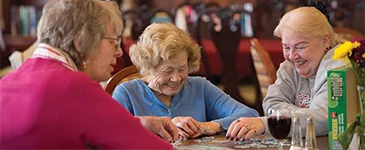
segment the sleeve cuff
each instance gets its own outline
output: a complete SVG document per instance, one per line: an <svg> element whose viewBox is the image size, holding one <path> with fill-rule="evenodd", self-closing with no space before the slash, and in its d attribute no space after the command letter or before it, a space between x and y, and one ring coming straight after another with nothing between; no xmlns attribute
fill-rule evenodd
<svg viewBox="0 0 365 150"><path fill-rule="evenodd" d="M263 122L265 129L265 130L263 134L261 135L271 135L268 127L267 118L266 116L262 117L257 117Z"/></svg>

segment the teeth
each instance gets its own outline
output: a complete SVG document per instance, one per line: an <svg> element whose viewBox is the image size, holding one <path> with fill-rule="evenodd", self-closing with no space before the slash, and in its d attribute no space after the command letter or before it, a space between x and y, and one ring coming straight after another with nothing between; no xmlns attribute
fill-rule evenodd
<svg viewBox="0 0 365 150"><path fill-rule="evenodd" d="M302 61L298 62L294 62L295 64L300 65L304 63L306 61Z"/></svg>
<svg viewBox="0 0 365 150"><path fill-rule="evenodd" d="M174 88L178 87L178 85L168 85L173 88Z"/></svg>

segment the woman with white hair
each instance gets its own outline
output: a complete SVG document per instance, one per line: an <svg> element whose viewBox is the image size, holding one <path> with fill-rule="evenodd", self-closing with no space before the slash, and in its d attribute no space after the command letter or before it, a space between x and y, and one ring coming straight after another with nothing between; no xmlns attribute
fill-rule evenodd
<svg viewBox="0 0 365 150"><path fill-rule="evenodd" d="M316 135L324 135L328 134L328 101L327 70L333 69L345 65L342 61L333 60L332 58L335 48L344 41L335 34L325 15L314 7L300 7L285 14L274 31L274 35L281 38L283 49L283 55L286 60L282 63L277 71L277 79L273 85L269 86L267 95L263 101L263 108L266 115L271 108L288 110L293 115L297 115L302 123L302 132L305 132L305 120L311 115L315 125ZM269 133L267 121L267 117L261 117L257 118L241 118L231 124L226 136L239 139L246 139L251 137L255 134L252 129L257 130L256 134Z"/></svg>

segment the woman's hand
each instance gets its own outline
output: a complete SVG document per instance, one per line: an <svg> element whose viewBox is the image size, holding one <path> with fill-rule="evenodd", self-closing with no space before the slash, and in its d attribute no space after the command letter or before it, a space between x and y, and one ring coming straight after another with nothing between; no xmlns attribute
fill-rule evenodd
<svg viewBox="0 0 365 150"><path fill-rule="evenodd" d="M262 121L258 118L246 118L242 117L232 122L226 134L226 138L231 140L242 141L243 141L250 138L256 134L261 134L265 131L265 127Z"/></svg>
<svg viewBox="0 0 365 150"><path fill-rule="evenodd" d="M199 122L201 127L199 133L191 137L191 138L195 138L203 135L214 135L221 131L223 131L223 129L217 122L211 121L213 122Z"/></svg>
<svg viewBox="0 0 365 150"><path fill-rule="evenodd" d="M200 126L199 122L194 119L191 117L176 117L172 119L172 122L177 126L179 135L183 137L184 138L188 138L198 134L201 132Z"/></svg>
<svg viewBox="0 0 365 150"><path fill-rule="evenodd" d="M169 117L164 117L146 116L141 116L137 118L139 118L142 125L149 130L154 133L158 135L164 139L165 140L171 142L178 140L178 130Z"/></svg>
<svg viewBox="0 0 365 150"><path fill-rule="evenodd" d="M195 138L204 135L214 135L219 132L224 130L219 126L221 125L216 122L199 122L194 119L191 117L176 117L172 119L172 121L178 128L178 134L184 138Z"/></svg>

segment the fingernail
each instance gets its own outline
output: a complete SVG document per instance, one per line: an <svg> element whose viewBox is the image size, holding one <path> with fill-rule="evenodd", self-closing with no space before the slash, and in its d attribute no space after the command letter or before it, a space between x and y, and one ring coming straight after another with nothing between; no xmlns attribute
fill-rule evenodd
<svg viewBox="0 0 365 150"><path fill-rule="evenodd" d="M243 138L240 139L241 143L242 142L246 140Z"/></svg>
<svg viewBox="0 0 365 150"><path fill-rule="evenodd" d="M234 137L230 137L232 138L229 140L233 141Z"/></svg>
<svg viewBox="0 0 365 150"><path fill-rule="evenodd" d="M226 138L227 141L229 138L229 136L224 137Z"/></svg>
<svg viewBox="0 0 365 150"><path fill-rule="evenodd" d="M236 137L236 141L239 141L241 139L237 138Z"/></svg>

